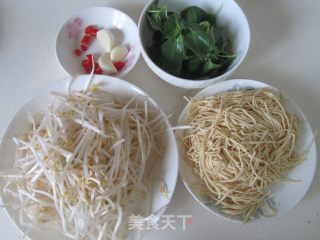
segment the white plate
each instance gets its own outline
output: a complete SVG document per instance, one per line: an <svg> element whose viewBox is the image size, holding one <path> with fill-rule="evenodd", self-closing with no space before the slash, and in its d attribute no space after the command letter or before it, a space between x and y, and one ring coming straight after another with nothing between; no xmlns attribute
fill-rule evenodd
<svg viewBox="0 0 320 240"><path fill-rule="evenodd" d="M276 217L282 215L297 205L306 193L309 188L315 173L316 165L316 143L313 141L314 135L307 119L301 110L290 98L287 102L288 110L297 115L297 116L302 122L299 128L300 133L298 143L299 152L302 152L311 145L307 159L302 163L290 171L287 176L292 179L301 180L301 182L283 182L274 184L268 197L277 209ZM176 134L180 151L180 167L179 172L185 185L193 197L204 207L211 212L227 219L239 221L239 218L232 218L221 212L219 208L213 204L204 204L203 201L208 200L204 196L200 196L194 188L189 183L194 183L201 180L193 174L191 168L184 162L183 157L184 150L182 145L179 140L183 133L179 132ZM205 97L228 91L243 89L255 89L267 87L272 87L264 83L253 80L246 80L240 79L238 80L230 80L213 85L206 88L198 93L195 98ZM187 104L180 116L178 121L178 125L186 125L188 110L191 104ZM252 221L257 221L264 218L256 218ZM273 88L274 90L278 91L277 89Z"/></svg>
<svg viewBox="0 0 320 240"><path fill-rule="evenodd" d="M96 62L99 55L103 53L103 49L95 38L92 38L92 42L86 52L79 57L75 56L74 51L76 48L80 48L80 43L81 39L84 35L84 30L87 26L91 25L110 30L114 36L117 44L124 44L129 48L129 52L125 58L126 64L120 72L114 75L115 76L120 77L126 75L136 64L140 56L140 46L138 43L138 32L136 23L126 14L117 9L106 7L92 7L94 8L89 8L77 13L64 23L57 35L55 42L56 57L61 66L66 73L71 76L78 74L84 74L85 72L81 65L81 61L86 58L86 55L93 53L95 57Z"/></svg>
<svg viewBox="0 0 320 240"><path fill-rule="evenodd" d="M178 152L175 137L172 131L165 131L164 134L159 134L161 142L164 146L162 154L160 158L156 163L150 175L150 181L155 180L155 183L152 188L151 195L152 203L151 212L155 212L160 211L155 215L160 218L171 199L175 188L178 172ZM42 110L47 109L48 104L52 102L53 98L49 93L56 92L66 93L68 81L64 79L49 85L30 98L18 111L10 123L6 131L0 147L0 154L1 158L0 165L0 172L11 169L15 159L15 145L11 138L14 136L21 135L28 127L28 112L36 116ZM109 92L117 99L124 101L130 100L133 96L140 95L149 97L149 109L153 109L162 114L165 119L165 115L155 101L151 99L149 95L142 90L132 84L120 79L106 76L96 75L93 80L93 83L99 83L99 89ZM27 235L34 240L52 240L69 239L56 231L36 231L32 230ZM76 78L72 85L72 90L83 90L89 75L83 75ZM19 229L25 232L26 228L20 226L17 212L10 208L6 208L8 214L12 221L17 225ZM160 180L166 184L169 196L165 197L159 192L160 186L156 183ZM166 127L171 128L170 123L166 119ZM0 180L0 185L4 182ZM142 202L141 205L146 204Z"/></svg>

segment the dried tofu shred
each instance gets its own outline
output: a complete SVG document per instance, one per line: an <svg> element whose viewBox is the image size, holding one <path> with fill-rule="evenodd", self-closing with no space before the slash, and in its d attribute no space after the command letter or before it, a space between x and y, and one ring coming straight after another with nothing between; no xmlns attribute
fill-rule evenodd
<svg viewBox="0 0 320 240"><path fill-rule="evenodd" d="M21 223L29 227L56 223L64 235L73 239L118 239L126 236L128 215L133 213L135 204L143 204L142 200L148 193L148 185L145 177L146 173L152 164L150 158L156 159L156 151L160 152L161 145L157 144L157 148L154 152L156 140L154 133L164 130L163 118L159 117L159 113L148 108L148 97L137 96L125 103L117 102L111 95L99 90L97 85L92 85L88 92L71 92L66 96L57 93L55 100L44 113L40 121L32 120L32 128L23 136L15 138L17 159L14 167L11 172L6 174L7 180L3 190L7 202L19 210Z"/></svg>
<svg viewBox="0 0 320 240"><path fill-rule="evenodd" d="M185 130L183 141L186 150L185 161L191 165L196 175L200 177L203 184L200 188L202 193L212 198L224 213L239 217L245 222L252 218L267 197L269 184L286 179L285 174L291 169L301 163L302 158L297 151L298 120L296 116L288 112L283 98L272 90L267 88L255 90L240 90L223 93L210 97L191 100L188 118L188 124L192 128Z"/></svg>

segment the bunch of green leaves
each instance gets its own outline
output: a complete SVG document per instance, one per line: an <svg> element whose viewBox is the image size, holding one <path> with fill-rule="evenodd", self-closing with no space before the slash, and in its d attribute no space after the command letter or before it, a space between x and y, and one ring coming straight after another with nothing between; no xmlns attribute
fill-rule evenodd
<svg viewBox="0 0 320 240"><path fill-rule="evenodd" d="M225 35L224 29L216 26L216 16L207 12L196 6L190 6L177 13L168 10L167 6L159 6L159 0L154 0L150 6L147 13L148 23L153 31L152 44L148 50L149 54L153 61L166 71L176 76L189 79L210 78L222 74L236 56L232 54L231 43Z"/></svg>

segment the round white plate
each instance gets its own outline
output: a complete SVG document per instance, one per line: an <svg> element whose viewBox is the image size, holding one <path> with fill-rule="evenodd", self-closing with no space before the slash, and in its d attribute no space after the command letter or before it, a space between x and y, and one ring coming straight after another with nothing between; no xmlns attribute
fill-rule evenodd
<svg viewBox="0 0 320 240"><path fill-rule="evenodd" d="M151 182L156 182L152 185L151 194L151 209L150 213L156 213L156 217L160 217L171 200L175 188L178 172L178 150L175 137L172 131L164 131L164 133L159 135L159 141L163 146L163 150L160 157L155 164L149 178ZM13 136L18 136L24 133L26 129L30 126L28 118L28 112L37 117L42 110L46 110L49 104L54 98L50 93L52 92L67 93L68 80L64 79L49 85L42 89L27 101L17 112L10 123L6 131L0 147L0 171L5 171L11 169L15 160L15 145L12 139ZM92 82L98 84L100 89L109 93L122 102L130 100L133 96L140 95L148 97L148 108L154 110L162 115L165 120L166 128L171 128L170 124L162 110L148 94L132 84L123 80L117 78L99 75L95 75ZM31 230L27 235L34 240L52 240L69 239L56 231L39 231ZM71 90L83 90L87 83L88 75L81 75L74 80L71 86ZM23 233L27 228L20 226L17 212L11 208L6 208L8 214L11 219ZM165 183L169 194L166 197L161 194L159 181ZM0 187L4 180L0 179ZM147 204L141 201L141 205Z"/></svg>
<svg viewBox="0 0 320 240"><path fill-rule="evenodd" d="M292 100L288 99L287 102L287 107L289 111L295 114L302 122L299 127L299 137L298 144L299 152L301 153L309 147L309 152L306 160L290 171L287 175L290 179L299 180L299 182L283 182L275 184L272 186L268 201L277 209L276 215L274 217L282 215L297 205L306 193L309 188L315 173L316 165L316 145L314 141L314 135L307 119L300 109ZM183 153L185 152L182 145L179 140L182 136L183 132L176 133L180 153L180 167L179 172L185 185L193 197L203 206L209 211L222 217L231 220L241 221L241 218L233 218L220 211L219 207L212 203L202 203L208 201L207 197L199 195L194 187L188 183L193 183L201 181L198 177L194 175L191 168L187 165L183 159ZM253 80L248 80L240 79L238 80L230 80L218 83L208 87L198 93L194 98L198 98L210 96L223 92L241 89L255 89L268 87L278 91L278 90L264 83ZM180 116L178 121L178 125L187 125L187 116L190 104L187 104ZM262 218L257 217L252 220L253 221L261 220Z"/></svg>

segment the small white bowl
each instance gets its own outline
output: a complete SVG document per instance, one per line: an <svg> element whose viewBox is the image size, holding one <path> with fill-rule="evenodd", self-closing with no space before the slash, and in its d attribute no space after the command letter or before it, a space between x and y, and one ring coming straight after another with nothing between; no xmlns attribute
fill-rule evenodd
<svg viewBox="0 0 320 240"><path fill-rule="evenodd" d="M92 53L98 55L104 52L97 39L92 39L93 41L87 51L85 52L79 57L74 54L74 50L78 48L80 49L80 41L84 34L84 30L87 26L92 25L102 28L109 29L113 34L117 43L126 45L130 50L125 59L126 64L122 70L118 73L112 76L121 77L125 75L134 67L138 60L141 52L138 42L138 32L136 23L126 14L119 10L107 7L92 7L84 10L76 14L63 24L57 35L55 43L55 50L57 59L63 69L68 75L73 76L77 74L86 74L80 62L87 57L85 56Z"/></svg>
<svg viewBox="0 0 320 240"><path fill-rule="evenodd" d="M148 181L152 183L150 191L150 198L148 197L138 207L150 206L150 210L154 215L155 219L159 220L161 216L170 202L175 188L178 172L178 150L175 137L173 131L164 131L163 134L158 134L159 140L163 146L161 155L155 163L148 177ZM25 131L31 127L28 113L31 113L35 118L43 111L47 109L48 105L53 102L54 97L49 93L53 92L67 94L68 79L63 79L53 83L40 90L25 103L17 112L11 121L5 133L0 145L0 153L1 157L0 166L0 171L3 172L10 170L15 162L15 152L16 146L12 139L15 136L21 136ZM110 93L118 102L127 102L135 96L142 96L142 99L148 99L148 109L164 120L165 127L171 130L171 126L165 114L160 107L149 95L139 88L129 82L113 77L101 75L94 75L92 82L98 85L100 90ZM34 240L66 240L71 239L64 236L54 228L42 231L30 229L24 226L19 223L19 212L13 208L5 207L6 212L14 224L21 230L21 234L24 234ZM88 80L88 75L81 75L72 81L71 89L75 91L80 91L84 89ZM164 183L168 190L167 196L163 196L160 191L160 180ZM129 231L128 239L136 239L134 234L138 234L134 231ZM4 179L0 177L0 186L4 185ZM0 191L0 201L5 198Z"/></svg>
<svg viewBox="0 0 320 240"><path fill-rule="evenodd" d="M194 88L203 88L216 82L224 80L232 74L239 66L245 57L248 51L250 43L250 31L248 22L244 13L235 1L231 0L183 0L177 1L165 0L161 0L159 5L167 5L169 10L175 11L179 11L188 6L195 5L205 10L210 13L217 13L217 25L226 29L233 47L233 51L237 56L223 74L213 78L204 80L191 80L178 77L168 73L155 64L149 56L147 49L152 44L152 31L148 25L147 16L146 18L147 11L152 1L146 5L140 17L138 25L139 33L139 38L141 46L142 55L150 69L161 78L168 83L178 87L191 89Z"/></svg>
<svg viewBox="0 0 320 240"><path fill-rule="evenodd" d="M315 173L317 157L316 156L316 145L314 139L314 135L307 119L301 110L291 99L287 99L287 106L288 110L296 115L301 121L299 128L300 134L298 140L298 145L299 153L303 153L309 147L308 155L305 161L304 161L289 172L287 175L290 179L302 180L298 182L281 182L273 184L270 189L270 193L268 199L274 206L277 210L275 217L281 216L294 207L295 207L307 192L312 182ZM200 178L194 174L190 166L183 161L185 150L180 140L183 136L183 131L176 133L177 140L180 153L179 172L187 189L194 198L204 207L212 213L229 220L234 221L242 221L240 218L232 217L222 212L218 206L216 206L212 200L207 203L209 198L200 194L195 185L202 182ZM194 96L194 98L199 98L211 96L221 93L234 90L245 89L273 88L276 91L280 91L264 83L253 80L248 80L238 79L236 80L229 80L215 84L204 89ZM190 104L187 104L180 116L178 122L178 126L186 126ZM255 217L252 221L259 221L267 218ZM266 210L262 208L261 211Z"/></svg>

